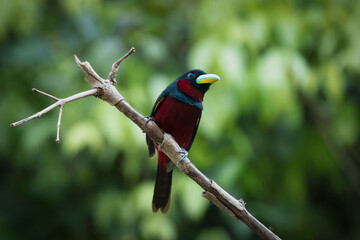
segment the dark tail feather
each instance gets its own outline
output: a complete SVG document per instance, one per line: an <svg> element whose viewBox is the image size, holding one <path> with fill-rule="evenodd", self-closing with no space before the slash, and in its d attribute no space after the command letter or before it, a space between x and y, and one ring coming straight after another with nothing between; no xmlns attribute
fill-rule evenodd
<svg viewBox="0 0 360 240"><path fill-rule="evenodd" d="M167 212L170 205L170 198L172 179L172 170L169 172L163 172L158 165L157 170L157 172L155 185L153 199L152 204L152 208L153 212L157 212L160 208L162 213L166 213Z"/></svg>
<svg viewBox="0 0 360 240"><path fill-rule="evenodd" d="M152 158L154 157L155 153L155 146L151 138L147 135L146 136L146 142L148 146L149 157Z"/></svg>

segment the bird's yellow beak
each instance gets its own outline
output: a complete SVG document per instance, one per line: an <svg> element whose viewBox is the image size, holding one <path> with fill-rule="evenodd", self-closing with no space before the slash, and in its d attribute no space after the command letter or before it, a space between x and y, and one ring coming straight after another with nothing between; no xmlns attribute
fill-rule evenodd
<svg viewBox="0 0 360 240"><path fill-rule="evenodd" d="M220 80L220 77L214 74L202 74L204 75L200 75L196 80L197 83L200 84L212 84L217 81Z"/></svg>

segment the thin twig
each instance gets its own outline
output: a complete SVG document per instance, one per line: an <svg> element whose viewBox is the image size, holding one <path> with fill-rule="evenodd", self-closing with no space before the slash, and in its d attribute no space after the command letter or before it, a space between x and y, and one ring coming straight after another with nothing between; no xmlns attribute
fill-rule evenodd
<svg viewBox="0 0 360 240"><path fill-rule="evenodd" d="M56 101L59 101L60 99L49 94L41 91L35 88L33 88L32 91L43 95L48 97Z"/></svg>
<svg viewBox="0 0 360 240"><path fill-rule="evenodd" d="M65 103L60 105L58 120L57 127L57 133L56 142L60 142L59 133L60 135L60 129L62 116L63 110Z"/></svg>
<svg viewBox="0 0 360 240"><path fill-rule="evenodd" d="M133 46L125 55L115 62L114 63L112 66L112 69L109 74L108 79L110 82L115 83L117 82L115 78L115 75L118 70L120 63L123 61L130 55L134 52L135 52L135 48Z"/></svg>

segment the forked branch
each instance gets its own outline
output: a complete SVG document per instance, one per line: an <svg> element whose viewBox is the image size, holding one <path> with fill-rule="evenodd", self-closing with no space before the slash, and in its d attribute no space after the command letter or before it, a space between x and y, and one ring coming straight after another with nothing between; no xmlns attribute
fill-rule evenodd
<svg viewBox="0 0 360 240"><path fill-rule="evenodd" d="M59 136L60 134L60 130L62 114L64 106L66 103L79 99L91 96L95 96L98 91L97 89L93 89L79 93L76 94L66 98L62 99L57 98L51 95L41 91L34 88L33 87L32 91L38 93L39 93L52 99L56 101L55 103L51 105L39 112L34 114L33 115L19 121L10 124L11 128L17 126L34 119L39 118L53 109L57 107L60 107L58 120L57 127L57 134L56 141L59 142L60 140Z"/></svg>
<svg viewBox="0 0 360 240"><path fill-rule="evenodd" d="M58 123L58 130L60 127L62 109L65 103L84 97L91 96L96 96L114 106L143 130L143 132L150 136L159 149L167 155L171 160L181 171L192 179L205 190L203 196L225 211L236 219L242 221L263 239L280 239L247 211L244 202L236 199L214 182L208 178L196 168L194 164L187 158L185 160L179 161L182 157L180 146L177 143L170 135L163 132L153 121L149 121L128 104L118 91L114 88L115 79L115 75L121 62L127 57L135 51L133 47L129 52L113 64L111 72L106 80L101 78L92 68L88 62L81 62L75 55L75 61L84 72L86 74L85 79L94 89L63 99L59 99L43 92L42 94L53 99L57 102L38 113L21 121L11 124L11 126L16 126L45 114L54 108L60 105L60 111Z"/></svg>

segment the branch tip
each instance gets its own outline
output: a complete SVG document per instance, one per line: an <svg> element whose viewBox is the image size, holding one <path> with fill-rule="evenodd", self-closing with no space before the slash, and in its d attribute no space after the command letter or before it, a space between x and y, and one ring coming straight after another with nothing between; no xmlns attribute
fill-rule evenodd
<svg viewBox="0 0 360 240"><path fill-rule="evenodd" d="M80 62L80 61L76 54L73 55L75 60L77 63Z"/></svg>
<svg viewBox="0 0 360 240"><path fill-rule="evenodd" d="M33 88L32 91L43 95L52 99L56 101L60 101L61 99L58 98L47 93L41 91L35 88Z"/></svg>
<svg viewBox="0 0 360 240"><path fill-rule="evenodd" d="M118 70L120 63L123 61L129 56L133 53L135 52L135 48L133 47L131 47L131 48L125 55L115 62L114 62L112 66L112 70L110 72L108 76L108 80L113 83L116 83L115 75Z"/></svg>

